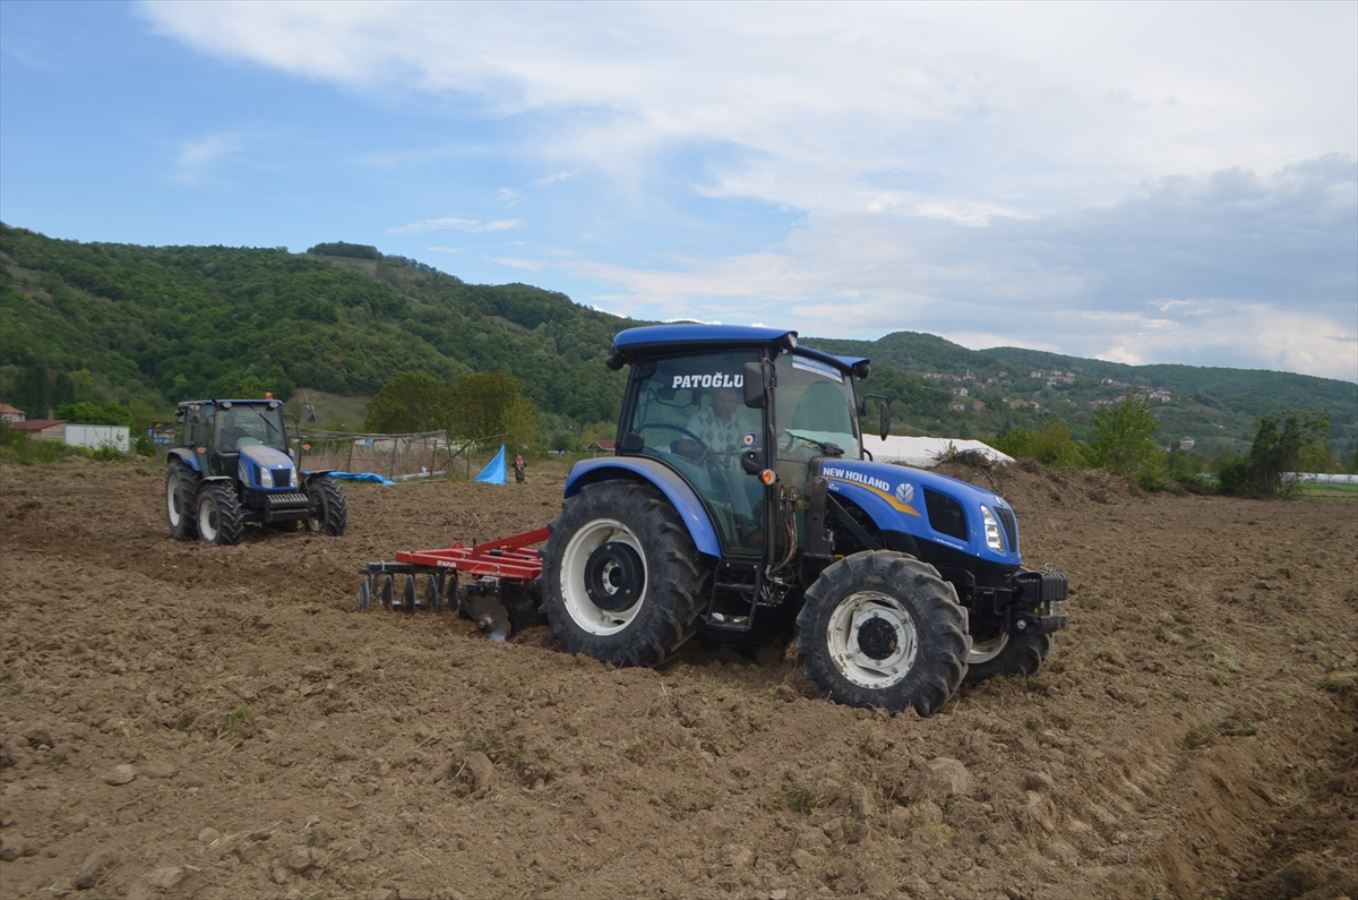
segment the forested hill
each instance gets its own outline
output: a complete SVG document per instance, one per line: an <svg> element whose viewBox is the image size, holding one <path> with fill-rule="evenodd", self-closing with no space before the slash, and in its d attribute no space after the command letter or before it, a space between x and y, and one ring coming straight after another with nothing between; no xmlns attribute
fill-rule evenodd
<svg viewBox="0 0 1358 900"><path fill-rule="evenodd" d="M195 396L257 394L267 389L285 397L301 386L342 395L370 395L402 371L422 371L442 378L466 371L504 370L518 379L540 411L588 424L614 418L625 378L603 365L615 331L638 323L582 307L564 295L525 285L472 285L413 260L383 255L371 246L321 243L302 255L279 249L208 247L151 247L58 240L0 224L0 401L13 402L26 376L40 369L73 383L81 400L117 400L160 411L171 401ZM898 398L896 421L910 431L969 436L992 433L1055 415L1083 434L1095 409L1131 391L1152 397L1162 442L1193 435L1203 447L1238 444L1252 436L1256 417L1294 406L1323 411L1336 423L1336 448L1351 449L1358 434L1358 385L1286 373L1176 366L1129 366L1012 348L972 351L932 335L900 332L870 342L803 338L829 351L868 356L875 362L870 389Z"/></svg>
<svg viewBox="0 0 1358 900"><path fill-rule="evenodd" d="M59 372L89 373L121 399L177 400L191 397L247 395L269 390L285 397L301 386L344 395L370 395L402 371L422 371L443 377L466 371L504 370L519 379L538 408L588 422L614 417L624 378L604 366L612 335L629 322L576 305L564 296L522 284L474 286L412 260L379 255L374 249L334 243L312 249L347 255L217 247L149 247L56 240L0 224L0 389L11 388L24 368L37 365Z"/></svg>

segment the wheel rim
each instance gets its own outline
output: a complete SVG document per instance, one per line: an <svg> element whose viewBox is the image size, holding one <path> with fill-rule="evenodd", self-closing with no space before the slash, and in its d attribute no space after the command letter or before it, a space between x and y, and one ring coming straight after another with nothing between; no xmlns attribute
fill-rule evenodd
<svg viewBox="0 0 1358 900"><path fill-rule="evenodd" d="M167 480L166 497L168 517L171 527L178 528L181 523L182 515L178 506L178 479L172 477Z"/></svg>
<svg viewBox="0 0 1358 900"><path fill-rule="evenodd" d="M1008 644L1009 636L1006 632L985 641L974 642L968 653L968 666L987 663L998 657Z"/></svg>
<svg viewBox="0 0 1358 900"><path fill-rule="evenodd" d="M306 521L307 528L313 532L320 532L324 526L326 515L326 500L323 492L313 488L308 494L317 513L313 516L309 516Z"/></svg>
<svg viewBox="0 0 1358 900"><path fill-rule="evenodd" d="M853 594L840 603L831 616L827 631L827 642L834 664L843 676L858 686L875 689L890 687L904 679L914 666L918 652L918 634L912 617L900 601L886 594L866 591Z"/></svg>
<svg viewBox="0 0 1358 900"><path fill-rule="evenodd" d="M215 542L218 536L218 517L215 503L209 498L205 498L199 505L198 526L200 534L205 541Z"/></svg>
<svg viewBox="0 0 1358 900"><path fill-rule="evenodd" d="M603 636L615 634L627 628L645 605L647 570L644 550L632 531L616 520L602 519L591 522L575 533L564 550L561 569L561 586L565 609L577 626L592 635ZM629 566L629 551L638 564L633 568Z"/></svg>

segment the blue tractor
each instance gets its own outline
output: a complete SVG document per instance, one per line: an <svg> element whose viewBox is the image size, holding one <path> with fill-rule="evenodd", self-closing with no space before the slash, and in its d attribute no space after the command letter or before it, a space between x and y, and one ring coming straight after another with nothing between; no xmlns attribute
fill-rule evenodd
<svg viewBox="0 0 1358 900"><path fill-rule="evenodd" d="M311 532L341 535L347 526L347 506L342 488L324 472L300 472L294 463L281 406L277 399L194 400L178 404L176 416L180 445L168 452L165 497L169 531L174 538L232 545L241 540L245 523L259 523L276 530L292 530L302 521Z"/></svg>
<svg viewBox="0 0 1358 900"><path fill-rule="evenodd" d="M840 357L799 345L795 332L778 329L680 324L632 328L616 335L609 366L630 369L613 455L580 462L567 477L564 505L542 552L542 612L561 647L616 665L658 665L699 633L752 636L780 622L795 624L805 671L826 696L846 704L932 714L963 684L998 675L1031 676L1042 665L1065 618L1058 610L1068 591L1065 575L1022 566L1018 523L1009 503L992 492L939 474L873 461L862 445L858 421L874 400L883 437L891 415L885 398L860 395L856 385L869 375L869 360Z"/></svg>

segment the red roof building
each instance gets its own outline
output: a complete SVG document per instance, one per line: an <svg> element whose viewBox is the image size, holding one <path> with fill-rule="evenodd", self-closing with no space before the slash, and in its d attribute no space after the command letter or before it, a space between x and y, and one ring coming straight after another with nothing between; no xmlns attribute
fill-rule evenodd
<svg viewBox="0 0 1358 900"><path fill-rule="evenodd" d="M0 403L0 422L11 424L24 421L26 417L25 411L4 403Z"/></svg>
<svg viewBox="0 0 1358 900"><path fill-rule="evenodd" d="M14 431L26 432L36 437L48 439L64 440L65 420L35 419L11 423L9 427Z"/></svg>

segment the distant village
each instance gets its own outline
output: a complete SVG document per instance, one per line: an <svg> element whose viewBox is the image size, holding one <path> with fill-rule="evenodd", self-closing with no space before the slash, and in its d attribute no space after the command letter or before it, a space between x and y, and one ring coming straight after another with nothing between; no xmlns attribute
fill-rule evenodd
<svg viewBox="0 0 1358 900"><path fill-rule="evenodd" d="M951 396L948 408L952 413L984 413L994 405L996 395L1007 408L1037 414L1050 412L1050 404L1055 402L1049 392L1072 388L1079 381L1083 381L1086 388L1094 389L1093 379L1074 370L1052 369L1031 369L1026 374L1001 370L990 376L982 377L967 369L961 374L931 371L921 373L922 379L948 390ZM1098 380L1097 391L1105 396L1086 399L1058 398L1071 407L1078 406L1097 411L1115 406L1129 395L1152 406L1174 404L1174 394L1170 390L1137 385L1124 380L1106 377ZM1179 449L1187 451L1194 449L1195 441L1190 436L1178 440ZM976 395L982 392L991 398L989 402Z"/></svg>

